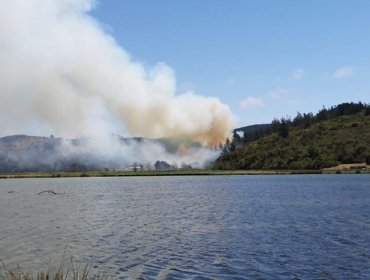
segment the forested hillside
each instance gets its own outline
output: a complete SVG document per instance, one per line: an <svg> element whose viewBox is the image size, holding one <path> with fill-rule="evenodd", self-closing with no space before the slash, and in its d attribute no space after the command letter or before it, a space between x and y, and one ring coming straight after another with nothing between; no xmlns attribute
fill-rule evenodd
<svg viewBox="0 0 370 280"><path fill-rule="evenodd" d="M272 121L270 130L259 134L253 138L249 135L241 137L235 133L233 139L224 145L222 154L212 167L216 169L318 169L335 166L342 163L362 163L366 161L370 164L370 106L362 103L346 103L327 109L323 108L318 114L299 114L293 119L288 117Z"/></svg>

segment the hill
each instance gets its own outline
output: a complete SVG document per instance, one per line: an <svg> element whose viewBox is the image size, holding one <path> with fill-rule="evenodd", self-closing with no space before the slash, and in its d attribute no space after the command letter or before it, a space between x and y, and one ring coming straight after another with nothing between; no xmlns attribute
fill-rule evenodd
<svg viewBox="0 0 370 280"><path fill-rule="evenodd" d="M305 124L303 120L305 118L300 114L293 121L289 119L275 120L271 123L272 129L256 140L243 144L239 144L239 147L230 149L224 149L224 153L217 159L213 165L213 169L320 169L335 166L340 164L361 163L367 161L370 165L370 117L368 105L360 104L364 108L352 111L338 111L338 107L340 108L347 107L342 104L325 111L330 116L325 120L321 120L318 116L322 117L321 110L317 115L309 114L304 114L312 122ZM340 113L331 114L335 111Z"/></svg>
<svg viewBox="0 0 370 280"><path fill-rule="evenodd" d="M13 135L0 138L0 172L37 172L64 171L68 172L97 170L108 169L124 169L129 167L135 162L140 162L141 156L141 148L146 145L146 150L151 149L159 150L155 153L162 157L157 158L153 158L153 162L166 156L164 154L169 155L173 158L176 154L181 153L188 149L192 149L196 150L201 148L200 144L186 139L170 138L151 139L138 137L128 138L124 138L118 135L111 135L111 141L112 145L109 148L113 151L96 151L94 143L90 143L90 138L67 139L52 137L43 137L23 135ZM121 154L115 153L118 149Z"/></svg>

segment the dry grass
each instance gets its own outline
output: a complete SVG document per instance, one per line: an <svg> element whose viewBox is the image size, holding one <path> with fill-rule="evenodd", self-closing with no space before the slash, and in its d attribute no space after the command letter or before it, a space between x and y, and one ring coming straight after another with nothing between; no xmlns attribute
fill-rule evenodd
<svg viewBox="0 0 370 280"><path fill-rule="evenodd" d="M370 170L370 165L368 165L365 163L356 163L354 164L342 164L332 167L324 169L324 170L331 171L338 171L336 170L343 171L358 170L362 170L367 171L365 170Z"/></svg>

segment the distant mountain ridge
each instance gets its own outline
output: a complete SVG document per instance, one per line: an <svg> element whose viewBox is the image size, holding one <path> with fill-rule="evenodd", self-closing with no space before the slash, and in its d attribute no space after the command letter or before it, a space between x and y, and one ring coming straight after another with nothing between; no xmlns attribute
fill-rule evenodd
<svg viewBox="0 0 370 280"><path fill-rule="evenodd" d="M115 169L122 169L132 164L134 160L125 157L115 158L105 157L104 154L100 156L96 156L91 148L88 147L89 138L65 139L52 136L48 137L21 135L13 135L0 138L0 172L35 172L64 171L68 172L73 171L78 171L97 170L106 168ZM173 138L166 138L154 139L138 137L128 138L122 137L118 135L111 135L112 139L118 145L125 147L131 147L131 154L139 150L141 145L153 145L153 147L159 147L169 154L175 154L183 147L196 149L201 147L200 144L190 140Z"/></svg>
<svg viewBox="0 0 370 280"><path fill-rule="evenodd" d="M241 127L234 129L235 132L252 133L254 133L258 131L263 131L268 130L271 126L271 124L253 124L255 125L250 125L242 127Z"/></svg>

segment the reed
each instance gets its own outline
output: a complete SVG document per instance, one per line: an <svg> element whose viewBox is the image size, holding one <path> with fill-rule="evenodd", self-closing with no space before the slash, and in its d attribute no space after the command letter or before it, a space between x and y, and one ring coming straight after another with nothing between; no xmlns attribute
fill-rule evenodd
<svg viewBox="0 0 370 280"><path fill-rule="evenodd" d="M2 268L0 270L0 279L3 280L94 280L107 280L109 279L101 274L94 274L91 270L91 266L87 264L82 268L74 265L72 257L68 263L64 260L61 263L57 268L40 269L35 272L24 271L18 264L16 267L11 267L5 264L4 260L1 260L2 264Z"/></svg>

